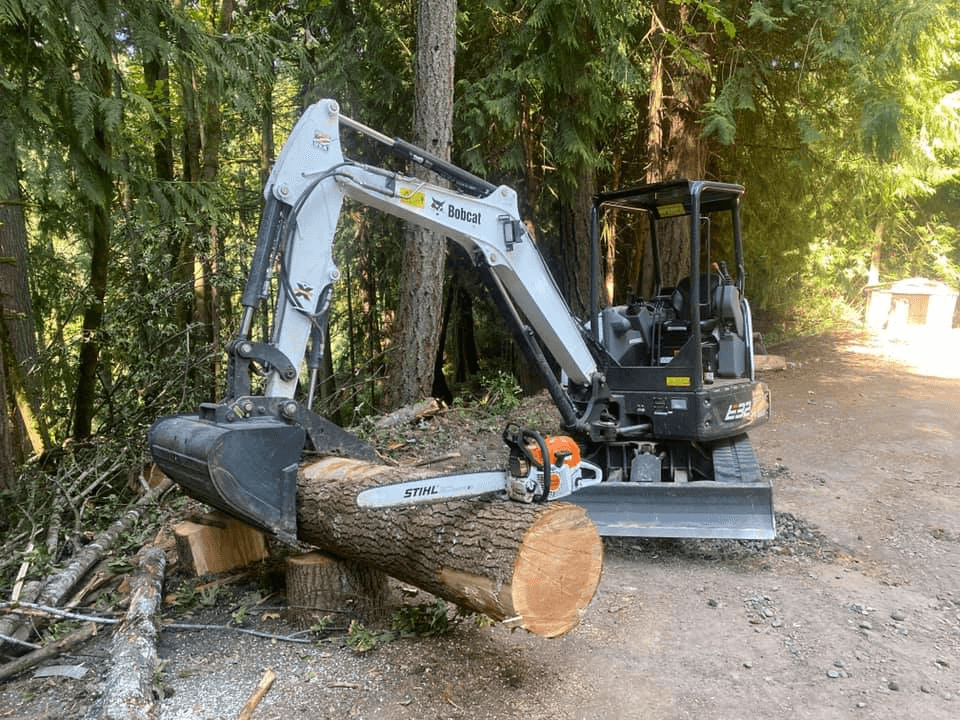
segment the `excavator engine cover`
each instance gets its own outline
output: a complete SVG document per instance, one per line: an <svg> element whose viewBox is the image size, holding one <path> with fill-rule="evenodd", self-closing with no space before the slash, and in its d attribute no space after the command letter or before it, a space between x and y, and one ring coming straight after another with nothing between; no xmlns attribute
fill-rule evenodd
<svg viewBox="0 0 960 720"><path fill-rule="evenodd" d="M290 542L296 540L296 488L297 470L306 439L304 428L273 418L240 419L231 423L218 423L192 414L164 417L155 422L150 431L149 444L154 460L165 473L183 487L189 495Z"/></svg>

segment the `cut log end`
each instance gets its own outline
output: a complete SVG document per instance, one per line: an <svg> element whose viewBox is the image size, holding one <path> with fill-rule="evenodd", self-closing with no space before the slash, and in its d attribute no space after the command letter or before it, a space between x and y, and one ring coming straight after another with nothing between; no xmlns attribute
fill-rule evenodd
<svg viewBox="0 0 960 720"><path fill-rule="evenodd" d="M564 634L577 625L595 594L601 576L603 552L602 541L597 530L583 508L565 503L551 504L530 528L525 536L515 564L512 585L513 605L518 615L523 618L523 627L538 635L551 638Z"/></svg>
<svg viewBox="0 0 960 720"><path fill-rule="evenodd" d="M198 577L206 574L226 572L265 559L268 555L265 537L262 532L222 513L211 513L204 517L207 523L184 521L175 526L174 532L181 564L192 571Z"/></svg>

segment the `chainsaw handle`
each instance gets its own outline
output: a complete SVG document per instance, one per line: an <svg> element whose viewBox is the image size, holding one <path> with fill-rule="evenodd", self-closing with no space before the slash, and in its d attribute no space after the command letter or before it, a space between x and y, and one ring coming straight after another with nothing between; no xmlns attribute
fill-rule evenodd
<svg viewBox="0 0 960 720"><path fill-rule="evenodd" d="M514 423L509 423L503 433L503 441L515 451L521 454L535 467L539 467L543 474L542 488L540 494L534 498L535 502L541 503L547 500L550 492L551 472L551 464L548 447L544 438L539 432L522 428ZM540 449L542 462L538 461L532 453L528 450L527 445L528 440L536 443Z"/></svg>

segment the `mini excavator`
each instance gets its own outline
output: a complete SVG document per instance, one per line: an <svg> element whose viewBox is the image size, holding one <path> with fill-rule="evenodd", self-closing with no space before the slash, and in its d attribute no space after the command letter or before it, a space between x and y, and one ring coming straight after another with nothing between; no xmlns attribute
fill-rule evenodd
<svg viewBox="0 0 960 720"><path fill-rule="evenodd" d="M197 413L159 418L150 429L149 444L156 463L190 495L291 542L296 536L296 483L298 466L305 454L339 455L378 463L376 452L361 440L311 410L321 360L333 288L340 275L331 250L344 199L374 208L443 235L463 248L528 362L540 375L561 416L564 434L549 436L510 424L504 431L506 467L402 482L361 491L356 500L363 507L387 509L494 493L511 502L550 502L560 498L584 506L602 536L768 539L775 537L772 488L762 474L747 431L770 418L769 390L755 376L751 310L744 293L744 265L739 208L744 189L739 185L701 180L674 180L597 194L593 202L591 241L591 296L587 318L573 315L520 215L516 191L486 181L405 141L388 137L342 114L336 101L327 99L310 106L292 129L264 188L265 207L242 300L243 312L237 335L228 348L227 394L220 402L202 404ZM647 298L627 291L625 304L601 306L600 228L620 228L645 239L651 250ZM351 160L344 152L342 130L362 135L444 178L446 186ZM666 277L660 251L679 242L690 251L679 278ZM253 339L254 314L270 296L276 287L268 342Z"/></svg>

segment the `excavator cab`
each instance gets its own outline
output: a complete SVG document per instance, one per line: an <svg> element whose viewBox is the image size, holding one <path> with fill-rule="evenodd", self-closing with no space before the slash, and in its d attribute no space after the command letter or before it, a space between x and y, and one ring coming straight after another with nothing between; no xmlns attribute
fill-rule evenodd
<svg viewBox="0 0 960 720"><path fill-rule="evenodd" d="M585 457L606 469L605 482L572 496L586 507L604 535L772 538L775 534L771 486L763 477L746 432L769 418L769 391L755 377L751 311L744 294L744 262L739 212L742 186L704 181L676 180L596 195L594 202L591 245L594 278L600 279L601 238L632 251L633 283L620 304L612 303L595 281L591 294L590 335L606 352L607 413L611 436L586 438ZM626 275L622 268L607 267L604 276Z"/></svg>
<svg viewBox="0 0 960 720"><path fill-rule="evenodd" d="M744 296L744 264L738 205L744 188L733 184L678 180L598 195L595 200L592 243L595 277L599 277L600 229L618 245L625 240L633 261L628 268L606 267L605 275L627 275L630 282L621 306L609 299L601 311L601 294L594 286L591 331L595 341L602 343L618 366L685 368L691 385L712 384L721 379L753 379L752 332L749 307ZM631 269L637 275L629 279Z"/></svg>

